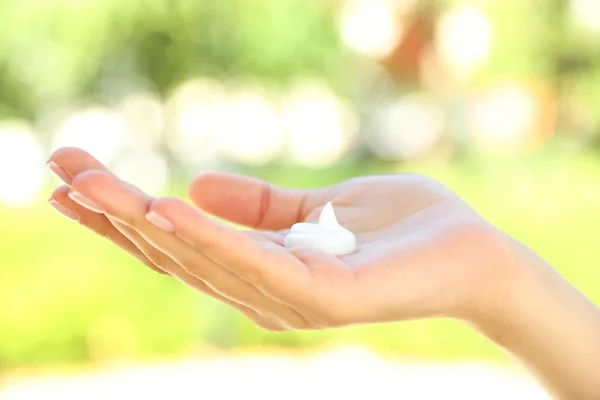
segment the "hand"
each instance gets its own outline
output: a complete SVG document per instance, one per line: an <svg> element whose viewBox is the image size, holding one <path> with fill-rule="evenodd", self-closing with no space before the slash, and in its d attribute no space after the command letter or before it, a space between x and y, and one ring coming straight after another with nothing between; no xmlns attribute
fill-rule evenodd
<svg viewBox="0 0 600 400"><path fill-rule="evenodd" d="M387 322L438 316L468 319L494 306L503 289L503 274L511 262L511 252L506 239L449 190L431 179L412 175L394 175L357 178L328 188L310 191L295 191L274 187L264 182L241 176L216 173L199 176L191 186L190 198L203 211L254 230L241 231L219 224L179 199L154 199L116 177L90 155L81 150L66 148L53 153L50 165L67 184L53 192L51 203L93 231L107 238L154 270L171 275L192 287L232 306L263 328L275 331L294 329L318 329L365 323ZM339 222L356 234L358 247L355 253L339 258L308 249L282 247L286 230L298 221L316 221L322 207L329 201L333 202Z"/></svg>
<svg viewBox="0 0 600 400"><path fill-rule="evenodd" d="M49 165L66 183L53 193L50 204L60 212L106 238L154 270L175 277L190 286L235 308L259 326L272 331L296 329L320 329L358 324L396 321L432 317L451 317L467 322L522 361L558 399L600 399L597 373L600 369L600 310L566 282L532 251L492 227L449 190L431 179L410 175L375 176L355 179L327 188L310 191L296 191L274 187L264 182L241 176L215 173L199 176L190 187L190 197L201 211L253 229L241 231L220 224L178 199L154 199L116 177L90 155L80 150L67 148L55 152ZM358 248L354 254L338 257L303 248L287 249L282 245L287 229L298 221L316 221L322 207L329 201L333 202L340 224L356 233Z"/></svg>

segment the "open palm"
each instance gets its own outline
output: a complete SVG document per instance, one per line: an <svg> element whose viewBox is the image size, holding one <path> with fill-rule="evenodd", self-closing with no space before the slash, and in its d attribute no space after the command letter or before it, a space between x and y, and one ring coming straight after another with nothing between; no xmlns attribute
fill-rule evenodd
<svg viewBox="0 0 600 400"><path fill-rule="evenodd" d="M156 271L168 274L240 311L258 325L268 330L317 329L363 323L393 321L438 316L466 318L485 302L485 295L490 292L489 275L508 260L503 235L489 225L452 192L433 180L415 175L395 175L358 178L327 188L310 191L295 191L275 187L264 182L241 176L217 173L202 175L190 187L190 198L202 211L252 229L240 231L220 224L178 199L153 199L131 185L119 180L95 159L81 150L68 148L57 151L51 158L50 167L67 183L54 192L51 203L55 208L108 239ZM357 251L341 258L306 248L284 248L283 242L287 229L297 222L316 221L323 206L329 201L333 203L340 224L357 235Z"/></svg>

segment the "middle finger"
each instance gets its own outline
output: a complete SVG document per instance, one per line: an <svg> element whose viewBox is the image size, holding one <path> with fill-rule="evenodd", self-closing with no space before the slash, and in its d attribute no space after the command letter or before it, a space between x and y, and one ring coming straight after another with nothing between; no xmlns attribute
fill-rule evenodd
<svg viewBox="0 0 600 400"><path fill-rule="evenodd" d="M307 321L292 309L266 296L251 285L220 265L214 262L199 251L192 249L189 245L172 234L149 222L145 216L152 200L139 190L127 184L123 184L111 175L100 172L89 172L78 176L73 183L73 198L81 202L85 206L101 210L109 216L126 225L154 247L181 266L190 274L202 280L217 293L233 301L246 305L251 308L271 314L282 319L295 328L303 328L308 326ZM82 199L82 192L91 196L95 194L95 200L102 204L94 204L89 199Z"/></svg>

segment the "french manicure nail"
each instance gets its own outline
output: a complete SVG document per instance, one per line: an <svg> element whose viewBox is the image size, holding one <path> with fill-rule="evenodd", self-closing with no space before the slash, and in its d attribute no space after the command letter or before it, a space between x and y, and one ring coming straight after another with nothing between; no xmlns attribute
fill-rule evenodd
<svg viewBox="0 0 600 400"><path fill-rule="evenodd" d="M46 165L58 178L67 184L70 184L72 181L72 179L68 173L54 161L49 161Z"/></svg>
<svg viewBox="0 0 600 400"><path fill-rule="evenodd" d="M72 200L91 211L98 213L102 213L103 211L100 206L90 199L86 197L80 193L76 191L70 191L68 195Z"/></svg>
<svg viewBox="0 0 600 400"><path fill-rule="evenodd" d="M48 201L48 203L53 209L61 215L69 219L74 221L78 220L78 214L61 204L57 201L53 199L52 199Z"/></svg>
<svg viewBox="0 0 600 400"><path fill-rule="evenodd" d="M167 219L154 211L151 211L146 214L146 219L151 223L159 228L169 232L174 232L175 228L173 224Z"/></svg>

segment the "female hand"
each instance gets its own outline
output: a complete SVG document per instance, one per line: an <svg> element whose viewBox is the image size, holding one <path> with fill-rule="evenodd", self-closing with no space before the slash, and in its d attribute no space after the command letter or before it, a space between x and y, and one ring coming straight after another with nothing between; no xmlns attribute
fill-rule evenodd
<svg viewBox="0 0 600 400"><path fill-rule="evenodd" d="M200 210L252 229L241 231L220 224L177 198L154 199L115 177L100 163L82 150L65 148L53 154L48 165L66 182L54 192L49 203L59 211L109 240L156 271L173 276L188 285L237 309L259 326L272 331L317 329L433 317L450 317L466 321L523 362L558 399L600 399L600 311L530 250L492 227L451 191L431 179L406 174L357 178L331 187L309 191L296 191L275 187L264 182L242 176L214 173L199 176L190 187L190 198ZM305 248L285 248L282 243L288 228L300 221L316 221L325 203L332 201L340 224L356 234L358 250L340 258Z"/></svg>
<svg viewBox="0 0 600 400"><path fill-rule="evenodd" d="M54 192L51 202L85 226L107 238L153 269L171 275L192 287L232 306L263 328L275 331L294 329L319 329L367 323L387 322L430 317L451 317L469 320L494 308L502 297L513 256L508 239L487 223L459 198L440 184L430 179L413 175L395 175L358 178L327 188L310 191L297 191L274 187L264 182L242 176L214 173L199 176L190 187L190 198L202 211L253 229L241 231L219 224L177 198L154 199L116 177L90 155L78 149L66 148L53 153L49 166L67 183ZM338 257L308 249L283 247L283 240L288 228L296 222L317 220L321 209L330 200L333 204L340 224L356 234L358 248L354 254Z"/></svg>

